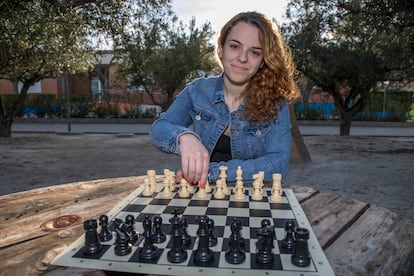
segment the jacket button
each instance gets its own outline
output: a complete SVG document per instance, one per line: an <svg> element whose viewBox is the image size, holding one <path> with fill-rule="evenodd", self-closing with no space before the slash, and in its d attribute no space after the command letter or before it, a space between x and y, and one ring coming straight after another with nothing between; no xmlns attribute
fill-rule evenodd
<svg viewBox="0 0 414 276"><path fill-rule="evenodd" d="M258 130L256 132L256 136L259 136L260 137L262 133L260 132L262 131Z"/></svg>
<svg viewBox="0 0 414 276"><path fill-rule="evenodd" d="M235 131L232 133L236 136L240 135L239 134L239 131Z"/></svg>
<svg viewBox="0 0 414 276"><path fill-rule="evenodd" d="M200 116L199 114L195 116L195 120L199 121L200 119L201 121L201 114Z"/></svg>

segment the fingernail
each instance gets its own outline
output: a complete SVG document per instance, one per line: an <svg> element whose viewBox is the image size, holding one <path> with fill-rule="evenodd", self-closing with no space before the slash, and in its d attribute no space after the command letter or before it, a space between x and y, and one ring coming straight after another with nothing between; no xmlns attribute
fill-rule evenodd
<svg viewBox="0 0 414 276"><path fill-rule="evenodd" d="M193 185L197 184L197 181L193 180L192 184L193 182Z"/></svg>
<svg viewBox="0 0 414 276"><path fill-rule="evenodd" d="M205 188L205 184L203 183L201 183L199 184L200 188Z"/></svg>
<svg viewBox="0 0 414 276"><path fill-rule="evenodd" d="M188 176L184 176L185 179L188 179L190 177Z"/></svg>

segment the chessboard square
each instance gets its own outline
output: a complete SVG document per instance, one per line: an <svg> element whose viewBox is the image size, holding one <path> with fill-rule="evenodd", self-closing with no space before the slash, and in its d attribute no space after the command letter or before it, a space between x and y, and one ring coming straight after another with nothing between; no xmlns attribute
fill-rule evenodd
<svg viewBox="0 0 414 276"><path fill-rule="evenodd" d="M197 215L185 215L185 216L187 219L187 221L189 225L193 224L198 226L197 218L199 215L199 214Z"/></svg>
<svg viewBox="0 0 414 276"><path fill-rule="evenodd" d="M289 203L285 202L287 203L282 202L280 203L275 203L269 202L269 205L271 209L284 210L292 210L292 209ZM282 199L288 201L286 200L288 199L284 198Z"/></svg>
<svg viewBox="0 0 414 276"><path fill-rule="evenodd" d="M138 248L137 246L132 246L131 251L132 252L128 254L123 256L119 256L115 254L115 244L111 249L106 251L105 254L100 258L103 260L120 261L125 262L129 261L129 260L133 254Z"/></svg>
<svg viewBox="0 0 414 276"><path fill-rule="evenodd" d="M216 227L223 226L223 228L226 223L226 216L216 215L209 215L208 217L214 221L215 227L216 230Z"/></svg>
<svg viewBox="0 0 414 276"><path fill-rule="evenodd" d="M153 199L153 197L144 197L140 196L138 197L131 202L131 204L146 205L148 205Z"/></svg>
<svg viewBox="0 0 414 276"><path fill-rule="evenodd" d="M172 199L160 198L155 198L148 204L153 205L168 205L171 200Z"/></svg>
<svg viewBox="0 0 414 276"><path fill-rule="evenodd" d="M228 209L227 208L223 208L219 207L218 208L214 207L208 207L205 214L208 216L213 215L217 215L226 216L228 211ZM200 214L202 214L201 212Z"/></svg>
<svg viewBox="0 0 414 276"><path fill-rule="evenodd" d="M249 206L251 210L252 209L269 210L270 208L269 203L267 202L256 201L252 201Z"/></svg>
<svg viewBox="0 0 414 276"><path fill-rule="evenodd" d="M220 252L213 251L213 260L208 262L198 262L194 261L194 259L195 249L191 254L190 259L188 265L189 266L203 267L207 267L209 268L213 267L217 268L219 266L220 256ZM202 270L200 267L199 272L202 272Z"/></svg>
<svg viewBox="0 0 414 276"><path fill-rule="evenodd" d="M251 209L250 210L250 216L253 217L260 217L264 218L267 217L271 218L272 216L272 212L271 214L270 210Z"/></svg>
<svg viewBox="0 0 414 276"><path fill-rule="evenodd" d="M265 219L269 219L270 221L271 226L273 223L273 222L272 218L268 217L270 218L260 217L250 217L250 227L253 227L260 228L262 224L262 221Z"/></svg>
<svg viewBox="0 0 414 276"><path fill-rule="evenodd" d="M243 227L240 232L241 236L247 241L250 239L250 228L248 227ZM229 226L225 226L224 228L223 237L226 238L230 238L231 232L231 227Z"/></svg>
<svg viewBox="0 0 414 276"><path fill-rule="evenodd" d="M297 224L297 223L295 219L289 218L285 219L287 218L275 218L274 216L273 221L273 222L275 226L275 228L280 228L284 229L286 225L287 222L291 222L293 221L296 226Z"/></svg>
<svg viewBox="0 0 414 276"><path fill-rule="evenodd" d="M249 217L251 212L251 210L244 208L229 208L228 210L228 214L230 214L235 217Z"/></svg>
<svg viewBox="0 0 414 276"><path fill-rule="evenodd" d="M243 262L239 264L232 264L227 262L225 256L225 252L221 252L223 253L220 255L219 267L221 268L228 269L246 269L246 270L250 269L250 254L248 253L246 253L244 262ZM237 274L238 273L234 274L237 275Z"/></svg>
<svg viewBox="0 0 414 276"><path fill-rule="evenodd" d="M144 221L147 215L148 215L151 220L155 216L159 214L149 213L140 213L135 219L135 223L139 225L136 226L142 226L142 222Z"/></svg>
<svg viewBox="0 0 414 276"><path fill-rule="evenodd" d="M142 211L142 213L161 214L162 214L166 208L166 205L148 205Z"/></svg>
<svg viewBox="0 0 414 276"><path fill-rule="evenodd" d="M249 253L251 252L251 248L253 249L255 248L255 244L252 244L250 239L245 238L245 237L242 232L242 236L244 239L242 245L241 243L241 248L245 253ZM222 244L221 250L222 252L226 252L230 247L230 237L223 239Z"/></svg>
<svg viewBox="0 0 414 276"><path fill-rule="evenodd" d="M180 266L188 266L189 260L189 256L190 258L192 250L186 250L187 254L187 259L184 261L180 263L173 263L169 262L167 257L168 251L171 249L165 249L162 253L158 261L158 264L162 265L166 265L173 266L171 265Z"/></svg>
<svg viewBox="0 0 414 276"><path fill-rule="evenodd" d="M188 206L194 206L207 207L209 205L209 201L207 200L190 200L190 203L189 201Z"/></svg>
<svg viewBox="0 0 414 276"><path fill-rule="evenodd" d="M245 201L230 201L229 206L229 208L249 208L249 202Z"/></svg>
<svg viewBox="0 0 414 276"><path fill-rule="evenodd" d="M316 267L315 267L313 262L311 258L311 263L309 266L305 267L301 267L293 265L291 261L291 254L280 254L281 264L282 262L283 269L287 271L306 272L317 272Z"/></svg>
<svg viewBox="0 0 414 276"><path fill-rule="evenodd" d="M223 208L228 208L229 206L229 201L219 200L210 200L209 203L208 207Z"/></svg>
<svg viewBox="0 0 414 276"><path fill-rule="evenodd" d="M187 232L190 236L195 237L197 236L198 225L194 224L189 224L187 228Z"/></svg>
<svg viewBox="0 0 414 276"><path fill-rule="evenodd" d="M285 232L284 228L275 228L275 233L277 241L278 240L282 240L284 239L286 235L286 230Z"/></svg>
<svg viewBox="0 0 414 276"><path fill-rule="evenodd" d="M256 256L257 254L253 253L255 254L251 254L251 261L250 263L251 269L270 270L284 270L280 256L281 255L276 254L272 254L274 258L272 263L268 264L262 264L257 262L256 260Z"/></svg>
<svg viewBox="0 0 414 276"><path fill-rule="evenodd" d="M206 213L207 207L191 206L187 206L187 207L184 212L183 215L201 215Z"/></svg>
<svg viewBox="0 0 414 276"><path fill-rule="evenodd" d="M179 206L184 207L188 205L189 203L189 199L175 198L174 198L169 202L169 206Z"/></svg>
<svg viewBox="0 0 414 276"><path fill-rule="evenodd" d="M278 240L277 243L278 247L277 247L279 252L277 253L283 254L287 254L291 255L293 252L293 248L290 249L282 247L282 240Z"/></svg>
<svg viewBox="0 0 414 276"><path fill-rule="evenodd" d="M146 206L147 205L135 204L128 204L125 208L120 211L123 212L142 212L142 211Z"/></svg>
<svg viewBox="0 0 414 276"><path fill-rule="evenodd" d="M230 226L233 220L233 218L236 218L240 220L243 227L243 228L251 226L250 225L250 220L248 216L246 217L239 217L231 216L227 216L226 221L226 226Z"/></svg>
<svg viewBox="0 0 414 276"><path fill-rule="evenodd" d="M279 218L286 219L293 219L295 218L293 212L289 210L271 210L271 216L274 218L276 218L281 219Z"/></svg>
<svg viewBox="0 0 414 276"><path fill-rule="evenodd" d="M87 254L85 254L82 247L71 257L75 258L94 259L99 260L108 250L108 249L112 246L108 245L102 245L101 250L95 254L91 255Z"/></svg>

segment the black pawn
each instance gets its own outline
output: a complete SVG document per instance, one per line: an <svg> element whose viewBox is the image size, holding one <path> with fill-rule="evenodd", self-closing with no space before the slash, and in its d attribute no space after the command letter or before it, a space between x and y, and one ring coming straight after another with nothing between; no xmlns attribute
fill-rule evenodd
<svg viewBox="0 0 414 276"><path fill-rule="evenodd" d="M183 245L187 245L191 244L191 237L187 232L188 225L188 221L186 217L183 216L181 219L182 237L182 241Z"/></svg>
<svg viewBox="0 0 414 276"><path fill-rule="evenodd" d="M153 239L151 229L152 229L151 220L150 220L148 215L147 215L143 222L144 234L143 232L144 239L144 243L143 247L139 249L138 255L140 259L149 260L153 259L157 256L159 252L158 247L156 247L153 243Z"/></svg>
<svg viewBox="0 0 414 276"><path fill-rule="evenodd" d="M209 247L213 247L213 246L217 245L217 238L214 233L214 220L213 220L209 218L207 221L208 231L208 243Z"/></svg>
<svg viewBox="0 0 414 276"><path fill-rule="evenodd" d="M99 238L101 242L103 242L111 240L113 236L111 231L109 230L108 226L108 222L109 220L107 215L102 215L99 217L99 221L101 226L101 230L99 234Z"/></svg>
<svg viewBox="0 0 414 276"><path fill-rule="evenodd" d="M225 255L226 261L232 264L239 264L244 262L245 260L245 252L242 250L240 241L241 237L242 223L238 220L233 220L231 226L231 232L229 244L229 249L226 251Z"/></svg>
<svg viewBox="0 0 414 276"><path fill-rule="evenodd" d="M84 254L89 255L93 255L99 253L102 247L100 242L99 242L97 230L97 221L93 219L88 220L84 221L85 239L85 244L83 248L83 250Z"/></svg>
<svg viewBox="0 0 414 276"><path fill-rule="evenodd" d="M194 251L194 261L197 262L203 262L203 263L212 261L214 258L213 252L212 251L209 247L208 242L208 235L209 237L207 226L207 220L208 220L207 216L203 215L197 217L196 220L199 224L199 229L198 227L197 234L199 239L198 246L197 250Z"/></svg>
<svg viewBox="0 0 414 276"><path fill-rule="evenodd" d="M133 215L129 214L127 215L126 215L125 219L125 223L133 227L134 227L135 219Z"/></svg>
<svg viewBox="0 0 414 276"><path fill-rule="evenodd" d="M155 216L153 219L154 232L152 236L154 244L155 243L163 243L166 239L166 235L162 230L162 218L159 216Z"/></svg>
<svg viewBox="0 0 414 276"><path fill-rule="evenodd" d="M187 251L184 250L182 242L182 224L181 219L178 215L178 211L177 208L174 212L174 216L169 220L172 225L171 235L172 245L171 249L167 252L167 258L169 262L174 263L180 263L186 260L187 258Z"/></svg>
<svg viewBox="0 0 414 276"><path fill-rule="evenodd" d="M300 267L306 267L310 265L310 254L308 248L309 231L307 229L303 228L297 228L295 232L295 236L296 240L295 245L291 259L292 264L293 264Z"/></svg>
<svg viewBox="0 0 414 276"><path fill-rule="evenodd" d="M291 250L294 248L295 244L294 234L295 230L295 222L293 221L288 221L285 225L285 233L286 233L285 237L281 242L281 247L285 249Z"/></svg>

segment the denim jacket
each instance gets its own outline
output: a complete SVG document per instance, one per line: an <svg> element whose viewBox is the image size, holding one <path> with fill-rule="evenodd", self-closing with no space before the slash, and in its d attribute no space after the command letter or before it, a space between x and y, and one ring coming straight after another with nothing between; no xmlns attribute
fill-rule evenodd
<svg viewBox="0 0 414 276"><path fill-rule="evenodd" d="M209 182L214 183L219 177L219 166L228 166L227 175L227 182L235 182L237 166L241 166L243 173L243 181L253 181L253 175L262 170L265 174L265 181L272 181L272 173L279 173L286 177L288 171L291 146L291 139L289 111L287 104L278 109L278 120L269 120L267 124L247 121L243 117L244 101L240 105L238 110L230 113L224 99L222 83L222 75L213 77L196 79L187 85L176 98L170 107L152 126L150 133L150 139L155 146L166 152L180 154L178 138L185 133L191 133L197 136L211 154L219 138L230 123L231 129L231 153L233 159L226 162L209 162Z"/></svg>

